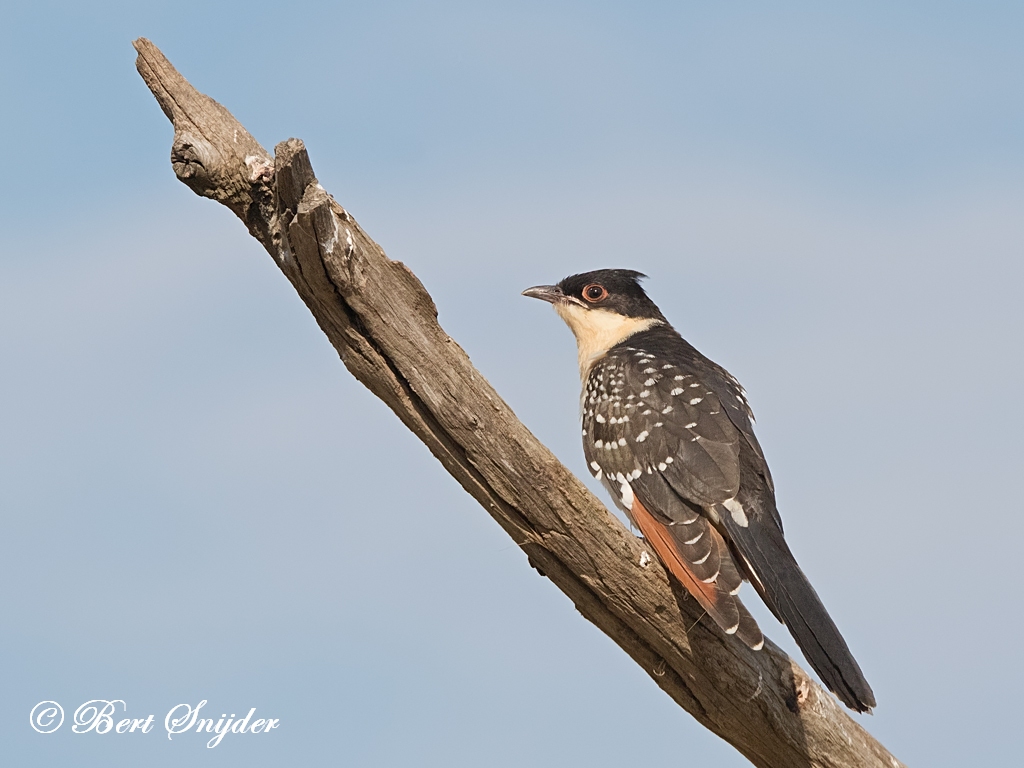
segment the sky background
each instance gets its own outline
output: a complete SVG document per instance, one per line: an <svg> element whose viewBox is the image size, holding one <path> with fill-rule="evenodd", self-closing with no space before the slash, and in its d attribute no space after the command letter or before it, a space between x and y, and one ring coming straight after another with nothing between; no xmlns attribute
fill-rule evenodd
<svg viewBox="0 0 1024 768"><path fill-rule="evenodd" d="M1023 627L1020 561L1024 300L1024 7L1019 3L618 3L594 2L68 3L42 1L6 6L0 33L0 139L6 149L0 218L0 750L16 766L495 766L748 765L742 757L682 711L612 642L586 622L382 404L353 380L278 269L230 212L176 182L168 161L172 129L134 69L133 38L149 36L194 85L226 105L266 148L293 135L306 141L319 180L390 254L414 269L438 303L441 322L526 423L576 474L589 480L578 441L576 364L572 336L547 306L518 296L523 288L596 267L630 267L649 273L648 291L686 338L737 375L749 391L791 545L852 647L879 699L875 715L858 719L909 766L1019 765ZM161 720L173 705L205 699L208 712L281 718L279 731L228 738L212 751L193 733L166 740ZM156 716L152 734L71 734L70 716L82 701L123 698L130 717ZM51 736L33 732L27 715L44 698L61 702L69 720ZM745 594L770 638L802 657L748 587Z"/></svg>

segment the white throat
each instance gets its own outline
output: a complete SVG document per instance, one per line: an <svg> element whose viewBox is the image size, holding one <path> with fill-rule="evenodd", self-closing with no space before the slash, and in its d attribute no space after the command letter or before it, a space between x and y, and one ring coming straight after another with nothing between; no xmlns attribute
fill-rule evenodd
<svg viewBox="0 0 1024 768"><path fill-rule="evenodd" d="M575 335L578 347L578 356L581 379L585 382L594 363L602 357L613 347L633 335L662 323L660 319L648 318L631 318L605 309L588 309L575 303L560 301L553 304L555 309Z"/></svg>

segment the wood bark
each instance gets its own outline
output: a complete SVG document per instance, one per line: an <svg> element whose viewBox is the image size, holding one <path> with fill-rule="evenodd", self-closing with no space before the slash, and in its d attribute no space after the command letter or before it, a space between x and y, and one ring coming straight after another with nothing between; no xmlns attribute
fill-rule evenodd
<svg viewBox="0 0 1024 768"><path fill-rule="evenodd" d="M833 699L771 641L755 653L702 618L699 605L674 591L657 559L528 430L472 364L463 349L438 326L434 302L414 274L402 262L392 261L316 180L303 143L293 138L278 144L272 157L223 106L194 89L149 40L135 40L138 70L174 127L171 163L178 178L198 194L219 201L232 210L267 251L301 297L351 373L390 408L527 554L529 562L572 600L581 614L617 642L679 706L762 768L902 766Z"/></svg>

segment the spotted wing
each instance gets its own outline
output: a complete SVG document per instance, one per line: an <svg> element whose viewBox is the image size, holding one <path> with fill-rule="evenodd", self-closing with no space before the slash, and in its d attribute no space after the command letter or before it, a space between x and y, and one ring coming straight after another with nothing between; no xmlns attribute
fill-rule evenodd
<svg viewBox="0 0 1024 768"><path fill-rule="evenodd" d="M722 502L736 495L740 484L739 449L740 435L722 408L720 401L692 370L686 370L643 351L627 347L614 349L594 365L584 390L582 405L586 452L592 471L606 467L604 474L638 477L642 474L665 473L673 478L683 498L704 507Z"/></svg>
<svg viewBox="0 0 1024 768"><path fill-rule="evenodd" d="M720 403L695 375L638 350L626 348L608 354L592 368L583 397L584 444L590 470L603 481L667 567L726 633L736 633L752 647L759 647L764 641L756 624L736 596L743 580L725 540L703 511L736 495L739 485L738 449L740 436L722 410ZM678 481L679 489L667 480L670 476Z"/></svg>

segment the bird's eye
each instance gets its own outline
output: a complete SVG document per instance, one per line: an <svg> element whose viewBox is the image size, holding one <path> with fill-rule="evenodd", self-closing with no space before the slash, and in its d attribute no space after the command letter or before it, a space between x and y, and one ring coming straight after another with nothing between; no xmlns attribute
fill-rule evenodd
<svg viewBox="0 0 1024 768"><path fill-rule="evenodd" d="M604 299L608 296L607 290L602 286L598 284L590 284L585 287L582 292L583 297L588 301L596 303Z"/></svg>

